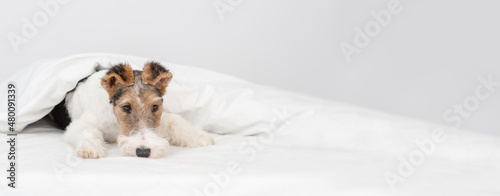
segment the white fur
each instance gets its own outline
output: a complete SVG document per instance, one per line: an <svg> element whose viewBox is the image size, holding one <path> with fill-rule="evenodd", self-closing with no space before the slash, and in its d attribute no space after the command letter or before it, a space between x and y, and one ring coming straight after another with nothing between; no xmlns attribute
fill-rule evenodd
<svg viewBox="0 0 500 196"><path fill-rule="evenodd" d="M168 139L160 137L156 134L155 134L153 130L145 129L147 130L142 130L137 133L127 137L123 136L119 136L117 140L118 146L120 147L121 151L128 155L135 156L136 151L136 147L143 146L151 149L151 153L150 158L158 158L162 156L165 152L169 144Z"/></svg>
<svg viewBox="0 0 500 196"><path fill-rule="evenodd" d="M101 87L100 82L107 70L103 70L92 75L85 81L79 84L74 92L69 93L66 98L66 106L72 121L66 129L65 140L76 148L78 155L83 158L101 158L105 156L105 142L113 143L118 141L118 145L123 153L130 156L136 156L135 151L137 147L144 146L151 149L151 158L157 158L163 156L168 148L169 144L185 147L199 147L207 145L213 145L215 141L205 132L198 129L189 123L179 115L163 112L160 125L156 130L149 129L139 130L135 130L128 136L122 136L118 137L120 132L119 125L114 115L112 105L109 101L109 97L106 91Z"/></svg>

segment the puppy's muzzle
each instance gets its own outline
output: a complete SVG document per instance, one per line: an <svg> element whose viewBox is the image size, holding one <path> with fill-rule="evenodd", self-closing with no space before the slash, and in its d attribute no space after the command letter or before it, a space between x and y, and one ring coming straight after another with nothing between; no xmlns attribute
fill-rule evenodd
<svg viewBox="0 0 500 196"><path fill-rule="evenodd" d="M150 149L143 146L141 146L137 148L136 151L136 155L139 157L143 157L148 158L150 156L151 152L151 150Z"/></svg>

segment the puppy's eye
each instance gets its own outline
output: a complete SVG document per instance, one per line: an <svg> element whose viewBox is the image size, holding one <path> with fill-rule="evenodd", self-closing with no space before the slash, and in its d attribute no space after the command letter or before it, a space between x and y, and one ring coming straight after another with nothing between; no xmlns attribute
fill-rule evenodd
<svg viewBox="0 0 500 196"><path fill-rule="evenodd" d="M125 112L130 113L131 107L130 105L124 105L122 108Z"/></svg>
<svg viewBox="0 0 500 196"><path fill-rule="evenodd" d="M152 112L156 112L158 109L158 105L153 105L152 110Z"/></svg>

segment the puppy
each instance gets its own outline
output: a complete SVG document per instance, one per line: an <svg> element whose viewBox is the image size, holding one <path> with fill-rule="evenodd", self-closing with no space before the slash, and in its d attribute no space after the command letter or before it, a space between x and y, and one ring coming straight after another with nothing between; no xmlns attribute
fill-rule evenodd
<svg viewBox="0 0 500 196"><path fill-rule="evenodd" d="M167 113L163 111L164 96L168 85L172 78L172 74L160 64L152 61L145 64L142 71L132 70L131 66L127 64L116 65L107 70L100 70L79 83L74 91L67 94L65 101L67 115L71 121L66 128L65 138L76 150L79 157L86 158L101 158L105 156L106 152L104 144L117 142L120 149L125 155L131 156L157 158L163 156L170 145L185 147L199 147L214 144L214 140L205 132L193 126L179 115Z"/></svg>

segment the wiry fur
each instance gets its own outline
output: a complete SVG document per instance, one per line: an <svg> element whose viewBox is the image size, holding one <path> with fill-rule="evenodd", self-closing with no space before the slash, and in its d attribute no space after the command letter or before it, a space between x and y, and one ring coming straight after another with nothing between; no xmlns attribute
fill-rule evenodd
<svg viewBox="0 0 500 196"><path fill-rule="evenodd" d="M158 158L165 154L170 144L185 147L197 147L214 144L213 139L205 132L196 128L180 116L163 112L162 106L165 89L159 89L167 86L172 76L166 69L157 67L156 62L146 63L144 72L148 72L147 81L143 81L142 71L130 71L125 64L113 67L109 71L102 70L90 76L86 81L79 83L75 91L69 93L66 98L66 106L72 121L66 129L65 139L75 147L79 156L85 158L101 158L105 156L106 150L103 144L117 142L122 152L130 156L136 156L136 149L140 147L151 149L150 158ZM133 110L129 113L124 113L122 109L124 102L134 101ZM149 106L153 104L160 104L158 113L152 112ZM148 67L156 67L152 69L145 69Z"/></svg>

